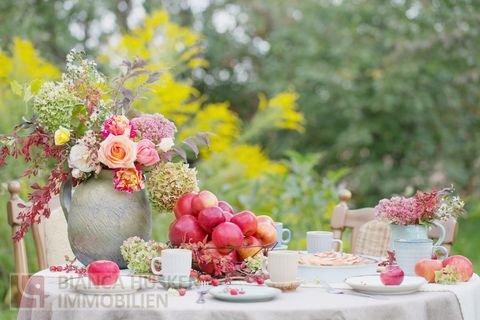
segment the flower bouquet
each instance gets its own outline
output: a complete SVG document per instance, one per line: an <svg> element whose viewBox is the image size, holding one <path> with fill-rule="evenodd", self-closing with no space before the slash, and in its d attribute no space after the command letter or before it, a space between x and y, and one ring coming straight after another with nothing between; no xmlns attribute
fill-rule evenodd
<svg viewBox="0 0 480 320"><path fill-rule="evenodd" d="M147 70L145 61L123 62L123 71L119 77L110 82L97 69L95 62L85 58L83 53L73 50L67 56L66 70L60 82L33 82L16 90L32 108L33 118L26 119L13 130L13 134L0 136L1 149L0 156L0 166L5 165L5 159L10 156L16 159L21 157L29 164L22 176L30 177L38 175L43 170L49 172L46 185L33 184L28 196L29 204L23 208L19 218L24 222L14 238L21 239L32 224L40 222L42 217L49 218L50 212L48 204L52 197L60 193L61 186L70 176L74 187L98 176L102 171L109 170L113 172L111 186L119 193L134 193L147 187L151 202L160 210L172 210L176 199L183 193L197 190L196 171L181 162L172 162L177 155L186 160L186 151L175 145L176 125L160 114L143 115L132 108L132 102L148 89L148 85L159 79L159 73ZM189 146L197 155L198 151L197 144L208 145L208 136L203 132L179 144Z"/></svg>
<svg viewBox="0 0 480 320"><path fill-rule="evenodd" d="M403 197L393 197L390 199L382 199L375 208L377 218L398 225L405 225L428 224L434 221L445 221L451 218L456 218L464 213L464 202L457 196L453 195L454 190L452 186L449 188L445 188L439 191L434 190L430 192L419 191L412 197L407 198Z"/></svg>

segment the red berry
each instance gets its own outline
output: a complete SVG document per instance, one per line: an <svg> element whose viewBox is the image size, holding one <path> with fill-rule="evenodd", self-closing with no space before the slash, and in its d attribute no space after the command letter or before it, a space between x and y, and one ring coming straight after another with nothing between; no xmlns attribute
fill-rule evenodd
<svg viewBox="0 0 480 320"><path fill-rule="evenodd" d="M264 279L260 277L258 277L254 280L256 280L257 284L261 285L264 284Z"/></svg>
<svg viewBox="0 0 480 320"><path fill-rule="evenodd" d="M186 293L186 289L185 288L181 288L177 290L179 291L177 292L181 295L179 296L184 296Z"/></svg>
<svg viewBox="0 0 480 320"><path fill-rule="evenodd" d="M206 279L206 275L203 274L199 276L199 280L203 282L204 281L208 281Z"/></svg>
<svg viewBox="0 0 480 320"><path fill-rule="evenodd" d="M219 280L217 279L212 279L211 281L211 285L214 286L218 286L219 284Z"/></svg>
<svg viewBox="0 0 480 320"><path fill-rule="evenodd" d="M63 270L62 266L59 266L55 269L58 269L55 271L62 271Z"/></svg>
<svg viewBox="0 0 480 320"><path fill-rule="evenodd" d="M57 270L56 266L50 266L49 269L51 272L55 272Z"/></svg>
<svg viewBox="0 0 480 320"><path fill-rule="evenodd" d="M246 282L248 283L252 283L255 282L255 278L251 276L247 276L246 278Z"/></svg>
<svg viewBox="0 0 480 320"><path fill-rule="evenodd" d="M231 289L230 290L230 294L233 295L238 295L238 290L234 288L233 288Z"/></svg>
<svg viewBox="0 0 480 320"><path fill-rule="evenodd" d="M203 280L209 282L213 279L212 278L208 273L207 275L205 275L204 279L206 280Z"/></svg>

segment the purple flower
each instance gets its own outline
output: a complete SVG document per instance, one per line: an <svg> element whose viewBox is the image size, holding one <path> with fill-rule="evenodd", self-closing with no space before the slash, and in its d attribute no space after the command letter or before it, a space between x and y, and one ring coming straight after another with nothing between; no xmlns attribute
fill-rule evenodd
<svg viewBox="0 0 480 320"><path fill-rule="evenodd" d="M164 117L160 114L155 114L153 115L143 115L139 117L131 119L131 123L134 129L141 138L151 140L155 144L159 144L163 138L174 138L174 136L177 131L175 124Z"/></svg>

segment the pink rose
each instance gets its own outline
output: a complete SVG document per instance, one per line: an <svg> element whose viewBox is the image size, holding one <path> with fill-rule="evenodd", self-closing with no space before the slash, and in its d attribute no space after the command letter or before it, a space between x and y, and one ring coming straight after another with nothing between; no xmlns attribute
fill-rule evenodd
<svg viewBox="0 0 480 320"><path fill-rule="evenodd" d="M139 141L137 145L137 158L136 160L141 164L146 166L150 166L155 164L159 162L160 158L157 151L156 150L154 143L147 139L142 139L144 140Z"/></svg>
<svg viewBox="0 0 480 320"><path fill-rule="evenodd" d="M135 137L136 133L133 129L129 119L122 115L114 115L105 121L101 132L104 137L108 137L110 134L118 136L123 135L130 136L131 138Z"/></svg>
<svg viewBox="0 0 480 320"><path fill-rule="evenodd" d="M98 156L101 163L112 169L117 168L134 168L134 162L136 158L137 154L137 146L128 136L122 135L117 136L110 134L101 144L98 152Z"/></svg>

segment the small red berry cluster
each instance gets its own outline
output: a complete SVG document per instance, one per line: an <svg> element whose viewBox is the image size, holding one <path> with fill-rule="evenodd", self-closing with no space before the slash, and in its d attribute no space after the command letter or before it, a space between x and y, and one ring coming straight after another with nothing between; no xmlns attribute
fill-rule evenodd
<svg viewBox="0 0 480 320"><path fill-rule="evenodd" d="M252 276L247 276L245 279L246 282L248 283L252 283L256 282L257 284L262 285L264 284L264 278L259 276L256 277Z"/></svg>
<svg viewBox="0 0 480 320"><path fill-rule="evenodd" d="M68 273L73 272L80 275L86 275L86 268L82 267L80 267L70 264L65 264L64 266L60 265L56 266L50 266L49 269L52 272L64 272Z"/></svg>

